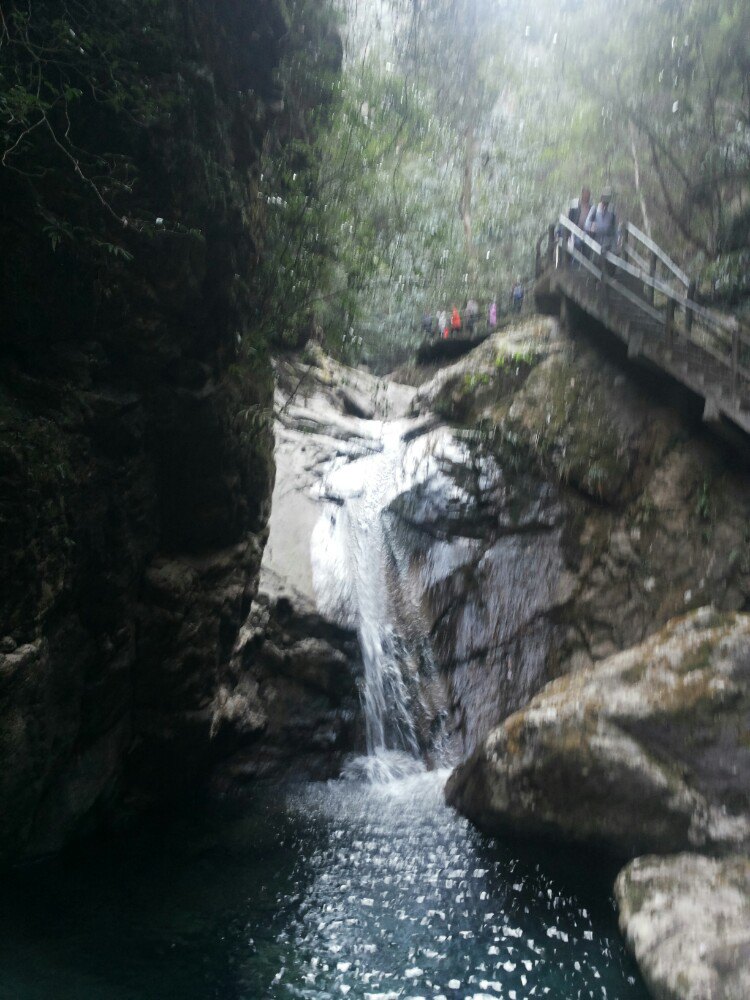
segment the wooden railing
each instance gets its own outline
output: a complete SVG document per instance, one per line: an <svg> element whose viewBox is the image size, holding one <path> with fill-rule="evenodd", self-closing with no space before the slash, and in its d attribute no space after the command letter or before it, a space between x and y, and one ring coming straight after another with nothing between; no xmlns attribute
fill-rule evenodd
<svg viewBox="0 0 750 1000"><path fill-rule="evenodd" d="M556 227L552 226L537 242L537 275L549 268L563 270L575 266L593 276L597 282L599 296L606 307L614 294L637 309L639 314L651 321L642 325L652 333L661 331L664 345L669 349L690 344L701 350L691 357L691 364L708 367L711 360L724 374L725 388L735 406L746 402L750 385L750 333L734 321L694 302L695 284L659 246L631 222L624 226L619 254L607 249L562 214ZM546 251L542 250L546 236Z"/></svg>

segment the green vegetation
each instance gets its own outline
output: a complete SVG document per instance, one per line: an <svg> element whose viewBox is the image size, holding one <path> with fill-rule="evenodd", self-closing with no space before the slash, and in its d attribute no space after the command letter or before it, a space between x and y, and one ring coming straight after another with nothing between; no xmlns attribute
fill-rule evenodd
<svg viewBox="0 0 750 1000"><path fill-rule="evenodd" d="M490 385L490 375L484 372L479 373L468 373L464 376L463 385L464 390L468 391L472 391L478 386Z"/></svg>
<svg viewBox="0 0 750 1000"><path fill-rule="evenodd" d="M138 172L132 146L138 135L168 119L185 95L159 87L157 81L171 70L174 58L164 6L151 0L135 0L127 5L111 0L95 3L3 3L0 25L0 163L7 184L9 174L28 196L33 208L32 225L39 226L54 250L72 244L89 253L130 260L133 254L124 246L129 230L152 232L157 224L138 196ZM169 220L170 227L180 229L178 221Z"/></svg>
<svg viewBox="0 0 750 1000"><path fill-rule="evenodd" d="M494 364L497 369L517 368L523 365L531 367L538 361L538 355L530 349L523 351L516 351L509 354L500 353L496 356Z"/></svg>
<svg viewBox="0 0 750 1000"><path fill-rule="evenodd" d="M70 0L66 3L5 1L0 22L0 174L3 186L0 239L13 246L20 228L31 226L69 272L85 266L104 276L144 256L144 243L170 238L185 240L184 255L200 255L206 239L204 212L196 211L191 198L199 188L211 212L225 201L232 169L204 134L200 154L186 149L163 161L159 144L202 121L213 89L244 80L235 102L245 145L264 134L260 169L247 171L247 225L254 237L253 274L240 276L260 340L295 345L312 335L348 361L367 360L381 370L401 360L421 338L420 315L477 298L483 311L492 297L504 311L512 281L531 278L536 240L584 185L613 184L618 217L635 221L701 279L702 296L736 304L750 291L750 8L740 0L636 0L611 6L606 0L440 0L416 5L409 0L345 1L340 5L294 0L279 5L285 42L276 53L251 40L254 14L227 15L248 38L248 63L278 62L274 95L255 90L252 69L229 67L226 80L210 80L199 71L200 54L176 51L179 18L201 19L200 5L188 2L181 14L169 0ZM6 286L27 280L7 259L2 270ZM185 198L176 202L169 196L176 180L184 180ZM269 129L269 108L278 118Z"/></svg>
<svg viewBox="0 0 750 1000"><path fill-rule="evenodd" d="M707 475L704 478L699 489L695 507L696 516L703 522L708 522L712 519L713 502L712 504L711 490L712 484L711 477Z"/></svg>
<svg viewBox="0 0 750 1000"><path fill-rule="evenodd" d="M348 4L341 103L331 121L329 150L349 149L348 136L357 134L356 155L338 168L356 170L346 189L343 217L336 196L326 199L338 274L339 327L332 344L383 367L393 362L421 337L420 315L476 297L483 307L494 296L503 311L512 281L532 275L536 239L587 183L595 195L605 182L614 186L617 217L630 219L670 250L683 267L702 277L698 290L705 298L735 302L746 292L750 209L750 11L737 0L674 0L658 5L642 0L612 6L604 0L538 0L521 4L488 0L444 0L418 5L402 0L367 5ZM326 301L328 329L337 307L336 295Z"/></svg>

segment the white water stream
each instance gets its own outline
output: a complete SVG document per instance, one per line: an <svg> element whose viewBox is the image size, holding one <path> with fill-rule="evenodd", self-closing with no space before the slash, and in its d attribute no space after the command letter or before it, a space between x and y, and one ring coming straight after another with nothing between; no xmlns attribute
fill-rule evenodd
<svg viewBox="0 0 750 1000"><path fill-rule="evenodd" d="M353 461L344 460L329 471L320 487L320 496L326 500L326 508L311 536L311 557L314 583L319 611L340 624L357 630L364 664L362 700L366 731L367 758L356 763L352 770L376 781L387 781L424 767L416 723L418 692L418 649L430 650L416 595L412 601L388 535L387 508L398 495L431 477L441 456L456 449L451 437L442 429L429 431L407 440L416 427L415 421L397 420L380 425L381 450Z"/></svg>

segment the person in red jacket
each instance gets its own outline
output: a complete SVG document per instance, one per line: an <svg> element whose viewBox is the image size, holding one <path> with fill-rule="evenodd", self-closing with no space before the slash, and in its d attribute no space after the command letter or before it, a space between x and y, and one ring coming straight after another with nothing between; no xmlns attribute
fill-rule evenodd
<svg viewBox="0 0 750 1000"><path fill-rule="evenodd" d="M451 322L451 332L453 336L459 335L461 331L461 318L457 308L454 304L452 311Z"/></svg>

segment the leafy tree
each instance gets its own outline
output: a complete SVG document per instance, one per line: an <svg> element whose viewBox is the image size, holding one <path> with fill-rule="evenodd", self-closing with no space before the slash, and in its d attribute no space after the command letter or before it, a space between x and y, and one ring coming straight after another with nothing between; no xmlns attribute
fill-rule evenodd
<svg viewBox="0 0 750 1000"><path fill-rule="evenodd" d="M654 225L656 236L694 267L706 266L706 275L733 293L740 292L741 262L747 263L750 249L750 7L740 0L669 0L656 4L641 0L611 5L599 0L590 0L579 8L575 30L568 34L575 70L568 85L591 86L609 124L609 141L619 152L618 168L624 168L628 149L633 159L631 179L645 228Z"/></svg>

